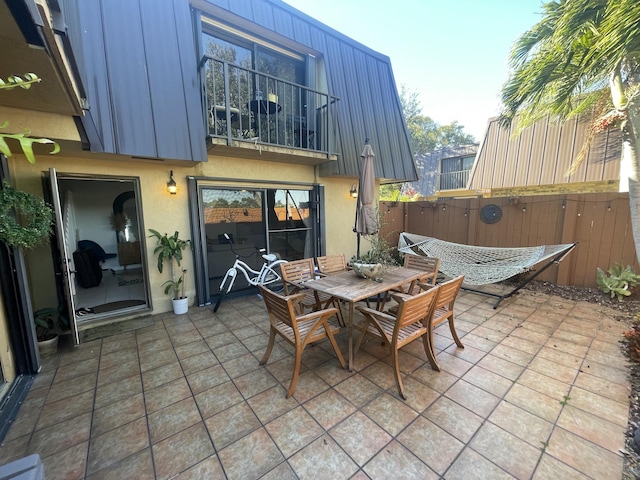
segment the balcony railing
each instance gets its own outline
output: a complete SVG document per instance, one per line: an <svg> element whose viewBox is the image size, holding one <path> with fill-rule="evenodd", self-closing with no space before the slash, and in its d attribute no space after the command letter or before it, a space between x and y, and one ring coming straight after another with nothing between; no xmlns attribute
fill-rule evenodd
<svg viewBox="0 0 640 480"><path fill-rule="evenodd" d="M248 141L325 153L335 153L336 97L247 68L206 56L202 60L205 89L208 130L211 137L223 138L227 140L227 144L232 145L234 141Z"/></svg>
<svg viewBox="0 0 640 480"><path fill-rule="evenodd" d="M465 170L461 171L458 171L446 173L440 173L438 180L438 190L453 190L462 189L466 188L467 183L469 179L470 170Z"/></svg>

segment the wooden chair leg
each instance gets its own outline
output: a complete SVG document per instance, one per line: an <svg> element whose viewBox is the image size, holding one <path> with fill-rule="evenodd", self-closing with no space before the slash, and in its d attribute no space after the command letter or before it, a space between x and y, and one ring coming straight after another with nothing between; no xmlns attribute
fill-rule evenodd
<svg viewBox="0 0 640 480"><path fill-rule="evenodd" d="M398 349L394 345L392 349L392 359L395 378L398 391L399 395L401 396L403 400L406 400L407 398L404 392L402 379L401 378L401 373L399 367Z"/></svg>
<svg viewBox="0 0 640 480"><path fill-rule="evenodd" d="M295 359L295 363L294 370L290 386L286 398L290 398L293 394L295 390L297 383L301 364L302 348L298 349L300 350L296 350Z"/></svg>
<svg viewBox="0 0 640 480"><path fill-rule="evenodd" d="M461 348L464 348L464 346L457 334L454 324L453 316L451 316L448 321L450 330L453 338L457 346Z"/></svg>
<svg viewBox="0 0 640 480"><path fill-rule="evenodd" d="M272 326L270 329L270 335L268 344L264 355L262 359L259 363L259 365L265 365L268 360L272 352L273 347L274 345L276 332Z"/></svg>
<svg viewBox="0 0 640 480"><path fill-rule="evenodd" d="M433 348L433 338L432 329L429 329L423 337L423 341L425 352L427 356L429 362L433 370L437 371L441 370L438 362L436 358L435 352Z"/></svg>
<svg viewBox="0 0 640 480"><path fill-rule="evenodd" d="M343 369L347 368L346 367L346 364L342 354L336 342L333 333L329 330L329 326L325 321L324 327L328 338L338 358Z"/></svg>

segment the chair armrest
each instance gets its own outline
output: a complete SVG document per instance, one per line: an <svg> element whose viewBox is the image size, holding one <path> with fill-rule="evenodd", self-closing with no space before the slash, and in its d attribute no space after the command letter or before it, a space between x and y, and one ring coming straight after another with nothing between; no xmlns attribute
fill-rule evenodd
<svg viewBox="0 0 640 480"><path fill-rule="evenodd" d="M424 291L429 290L435 287L435 285L430 284L418 281L417 284L418 285L420 289Z"/></svg>
<svg viewBox="0 0 640 480"><path fill-rule="evenodd" d="M396 317L385 312L381 311L368 307L360 306L356 306L357 310L366 315L371 315L371 316L380 318L392 321L396 321Z"/></svg>
<svg viewBox="0 0 640 480"><path fill-rule="evenodd" d="M401 301L411 297L411 295L403 292L392 292L391 295L392 299L399 303Z"/></svg>
<svg viewBox="0 0 640 480"><path fill-rule="evenodd" d="M324 309L310 312L296 317L296 322L301 322L310 320L324 316L329 317L334 314L338 313L338 309L334 307Z"/></svg>
<svg viewBox="0 0 640 480"><path fill-rule="evenodd" d="M295 293L285 296L286 299L290 299L291 301L294 306L298 305L305 297L307 295L304 293Z"/></svg>

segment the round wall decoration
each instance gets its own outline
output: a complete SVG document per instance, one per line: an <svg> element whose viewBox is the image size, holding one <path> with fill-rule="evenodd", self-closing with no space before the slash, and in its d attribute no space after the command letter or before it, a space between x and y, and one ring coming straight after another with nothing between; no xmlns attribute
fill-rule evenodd
<svg viewBox="0 0 640 480"><path fill-rule="evenodd" d="M502 210L498 205L492 204L488 204L481 208L480 213L480 217L481 221L488 224L492 224L497 222L501 219L502 215Z"/></svg>
<svg viewBox="0 0 640 480"><path fill-rule="evenodd" d="M0 240L10 246L29 248L35 247L49 237L52 231L53 211L43 200L23 191L17 190L4 181L0 193Z"/></svg>

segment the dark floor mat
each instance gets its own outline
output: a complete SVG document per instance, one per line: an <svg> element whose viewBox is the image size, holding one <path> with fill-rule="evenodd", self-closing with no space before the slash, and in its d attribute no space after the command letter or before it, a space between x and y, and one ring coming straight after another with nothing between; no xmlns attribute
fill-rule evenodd
<svg viewBox="0 0 640 480"><path fill-rule="evenodd" d="M95 306L90 309L93 313L97 314L137 306L146 304L145 300L123 300L121 301L117 301Z"/></svg>

